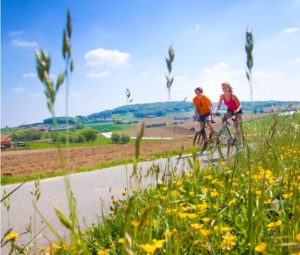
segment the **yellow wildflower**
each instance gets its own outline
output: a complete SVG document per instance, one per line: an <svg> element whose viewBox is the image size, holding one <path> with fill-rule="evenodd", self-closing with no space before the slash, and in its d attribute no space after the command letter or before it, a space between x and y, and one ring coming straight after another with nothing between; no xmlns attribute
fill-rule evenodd
<svg viewBox="0 0 300 255"><path fill-rule="evenodd" d="M259 190L255 191L255 192L258 198L261 197L262 193L260 190Z"/></svg>
<svg viewBox="0 0 300 255"><path fill-rule="evenodd" d="M229 202L229 206L234 205L238 204L237 203L237 199L233 198L235 199L230 200Z"/></svg>
<svg viewBox="0 0 300 255"><path fill-rule="evenodd" d="M118 201L118 199L113 197L111 199L112 203L117 203Z"/></svg>
<svg viewBox="0 0 300 255"><path fill-rule="evenodd" d="M216 179L214 179L210 182L213 184L217 183L219 181Z"/></svg>
<svg viewBox="0 0 300 255"><path fill-rule="evenodd" d="M141 250L145 252L146 252L146 253L151 255L155 253L156 247L149 244L145 244L140 245Z"/></svg>
<svg viewBox="0 0 300 255"><path fill-rule="evenodd" d="M211 180L214 178L210 175L207 176L205 176L204 179Z"/></svg>
<svg viewBox="0 0 300 255"><path fill-rule="evenodd" d="M202 192L206 194L208 193L209 189L205 187L203 189L202 187Z"/></svg>
<svg viewBox="0 0 300 255"><path fill-rule="evenodd" d="M300 241L300 234L299 232L296 236L296 240L299 241Z"/></svg>
<svg viewBox="0 0 300 255"><path fill-rule="evenodd" d="M110 249L105 249L107 250L102 250L98 251L97 255L108 255L110 251Z"/></svg>
<svg viewBox="0 0 300 255"><path fill-rule="evenodd" d="M195 192L193 191L189 192L190 197L191 196L194 196Z"/></svg>
<svg viewBox="0 0 300 255"><path fill-rule="evenodd" d="M287 200L291 198L293 193L286 193L282 195L283 198Z"/></svg>
<svg viewBox="0 0 300 255"><path fill-rule="evenodd" d="M157 220L153 219L151 224L152 224L153 227L156 227L157 225Z"/></svg>
<svg viewBox="0 0 300 255"><path fill-rule="evenodd" d="M120 238L118 241L119 244L124 244L125 243L125 239L124 238Z"/></svg>
<svg viewBox="0 0 300 255"><path fill-rule="evenodd" d="M210 192L211 197L215 197L218 196L219 193L215 190L214 190Z"/></svg>
<svg viewBox="0 0 300 255"><path fill-rule="evenodd" d="M193 173L189 172L188 174L187 172L187 177L189 178L193 177Z"/></svg>
<svg viewBox="0 0 300 255"><path fill-rule="evenodd" d="M151 246L150 244L140 245L140 248L145 252L150 255L154 254L156 249L158 248L162 248L165 241L166 240L154 240L156 239L153 240Z"/></svg>
<svg viewBox="0 0 300 255"><path fill-rule="evenodd" d="M130 222L132 223L131 224L136 228L139 226L139 222L135 220L134 220Z"/></svg>
<svg viewBox="0 0 300 255"><path fill-rule="evenodd" d="M12 232L10 233L5 236L6 238L6 239L10 240L14 239L13 240L20 237L20 235L18 233Z"/></svg>
<svg viewBox="0 0 300 255"><path fill-rule="evenodd" d="M187 217L190 219L195 219L199 216L198 215L193 213L189 213L188 215L187 213Z"/></svg>
<svg viewBox="0 0 300 255"><path fill-rule="evenodd" d="M264 203L264 204L269 205L272 203L272 199L268 198L270 199L265 200Z"/></svg>
<svg viewBox="0 0 300 255"><path fill-rule="evenodd" d="M171 237L173 233L169 231L165 231L167 232L164 232L164 236L169 237Z"/></svg>
<svg viewBox="0 0 300 255"><path fill-rule="evenodd" d="M233 228L227 227L220 227L220 230L223 232L228 232Z"/></svg>
<svg viewBox="0 0 300 255"><path fill-rule="evenodd" d="M187 213L179 212L178 214L179 218L184 218L182 219L187 218Z"/></svg>
<svg viewBox="0 0 300 255"><path fill-rule="evenodd" d="M125 190L119 193L122 195L125 196L126 194L126 187Z"/></svg>
<svg viewBox="0 0 300 255"><path fill-rule="evenodd" d="M270 229L275 228L282 225L282 223L280 220L276 222L272 222L267 225L268 229L268 230L272 230Z"/></svg>
<svg viewBox="0 0 300 255"><path fill-rule="evenodd" d="M267 244L263 242L262 242L257 246L255 247L255 251L260 252L258 253L263 253L265 250L267 246Z"/></svg>
<svg viewBox="0 0 300 255"><path fill-rule="evenodd" d="M203 222L208 223L211 221L211 218L206 217L202 219Z"/></svg>
<svg viewBox="0 0 300 255"><path fill-rule="evenodd" d="M203 236L209 236L211 231L208 229L201 229L200 232Z"/></svg>
<svg viewBox="0 0 300 255"><path fill-rule="evenodd" d="M172 234L177 234L178 232L176 228L175 227L172 231Z"/></svg>
<svg viewBox="0 0 300 255"><path fill-rule="evenodd" d="M195 223L193 224L191 224L192 229L197 230L202 228L203 226L203 224Z"/></svg>
<svg viewBox="0 0 300 255"><path fill-rule="evenodd" d="M223 240L220 246L222 249L231 250L236 244L236 237L230 234L225 235L227 236L223 236Z"/></svg>
<svg viewBox="0 0 300 255"><path fill-rule="evenodd" d="M153 243L153 245L157 248L162 248L165 242L165 240L158 240L154 239L152 243Z"/></svg>

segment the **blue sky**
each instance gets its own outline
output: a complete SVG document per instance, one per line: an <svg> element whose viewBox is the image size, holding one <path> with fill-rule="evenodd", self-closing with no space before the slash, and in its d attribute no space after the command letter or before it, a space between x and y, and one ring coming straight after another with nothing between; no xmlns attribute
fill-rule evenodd
<svg viewBox="0 0 300 255"><path fill-rule="evenodd" d="M126 104L125 89L129 88L134 99L132 103L141 103L167 101L168 97L164 76L167 72L165 61L169 45L173 45L175 52L175 59L173 67L174 82L171 93L171 100L193 99L195 86L203 86L204 93L216 102L221 92L220 84L224 81L230 82L240 100L250 100L249 86L245 75L246 59L245 50L245 32L248 26L252 29L255 42L253 76L253 100L300 100L300 0L256 0L250 1L234 0L116 0L112 1L96 0L83 1L69 0L1 0L1 126L15 126L25 123L39 122L50 116L47 110L43 87L37 79L34 51L36 47L45 49L52 59L51 74L54 81L64 68L61 52L62 32L65 25L67 8L70 8L73 24L72 46L75 63L75 69L72 77L69 98L70 116L86 115ZM58 96L55 107L57 116L65 115L65 87L63 86Z"/></svg>

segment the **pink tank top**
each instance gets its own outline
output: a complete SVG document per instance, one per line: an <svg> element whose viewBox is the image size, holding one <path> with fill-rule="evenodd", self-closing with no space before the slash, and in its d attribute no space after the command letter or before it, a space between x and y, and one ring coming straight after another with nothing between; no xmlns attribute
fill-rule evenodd
<svg viewBox="0 0 300 255"><path fill-rule="evenodd" d="M225 98L225 96L223 93L223 97L224 103L227 107L228 110L233 111L238 109L238 104L233 98L232 93L230 99L228 102Z"/></svg>

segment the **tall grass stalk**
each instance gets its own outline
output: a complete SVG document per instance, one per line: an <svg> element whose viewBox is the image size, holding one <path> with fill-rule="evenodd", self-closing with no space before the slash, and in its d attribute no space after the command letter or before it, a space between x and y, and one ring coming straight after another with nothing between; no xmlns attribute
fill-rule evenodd
<svg viewBox="0 0 300 255"><path fill-rule="evenodd" d="M250 29L247 29L246 32L246 43L245 48L247 60L246 63L247 67L246 74L247 79L249 83L250 90L250 94L251 102L253 102L253 91L252 76L253 58L252 52L254 47L254 42L252 32Z"/></svg>

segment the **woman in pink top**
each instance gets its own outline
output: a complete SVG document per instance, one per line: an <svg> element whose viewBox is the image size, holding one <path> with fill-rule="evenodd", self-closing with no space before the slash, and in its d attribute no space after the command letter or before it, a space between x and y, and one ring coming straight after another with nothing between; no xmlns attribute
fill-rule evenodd
<svg viewBox="0 0 300 255"><path fill-rule="evenodd" d="M237 96L233 94L232 88L230 84L226 82L225 81L222 85L223 94L221 94L216 110L214 113L215 114L217 113L221 106L222 102L227 106L227 110L225 114L222 119L223 122L231 118L235 115L236 116L234 124L235 130L236 128L237 136L238 140L241 141L241 130L240 126L242 119L242 114L241 105Z"/></svg>

